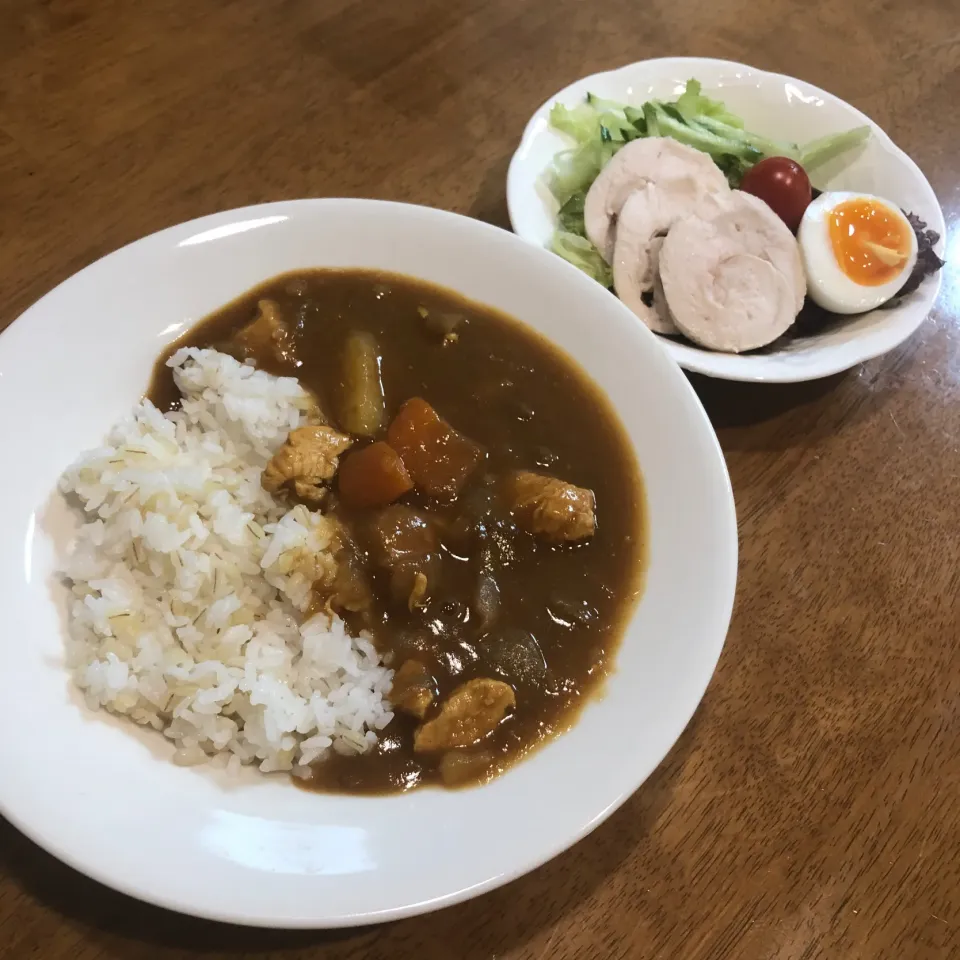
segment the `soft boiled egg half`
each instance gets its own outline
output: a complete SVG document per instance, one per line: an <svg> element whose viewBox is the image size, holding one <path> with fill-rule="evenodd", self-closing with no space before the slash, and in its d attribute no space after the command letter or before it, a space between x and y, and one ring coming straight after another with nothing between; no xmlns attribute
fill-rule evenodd
<svg viewBox="0 0 960 960"><path fill-rule="evenodd" d="M917 259L917 238L907 218L894 204L872 195L847 192L825 192L810 203L802 219L797 236L807 279L809 296L820 306L834 313L853 314L875 309L893 297L909 278Z"/></svg>

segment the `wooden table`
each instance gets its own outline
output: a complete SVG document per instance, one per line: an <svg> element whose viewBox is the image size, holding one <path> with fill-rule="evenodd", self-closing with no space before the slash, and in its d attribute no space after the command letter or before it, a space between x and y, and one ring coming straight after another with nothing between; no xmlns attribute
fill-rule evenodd
<svg viewBox="0 0 960 960"><path fill-rule="evenodd" d="M960 957L960 271L948 270L938 308L907 345L887 356L817 384L778 388L695 381L724 447L736 490L742 546L738 602L725 653L697 716L660 769L611 820L565 855L508 887L443 913L379 928L332 934L246 931L179 917L130 901L64 868L0 820L0 957L87 960L110 957L431 958L648 958L654 960ZM837 93L876 118L922 165L948 212L954 264L960 263L960 8L955 0L770 0L597 0L230 1L0 0L0 327L81 266L145 233L216 210L290 197L352 194L438 205L507 226L503 189L507 162L529 114L548 94L583 74L659 54L714 55L798 75Z"/></svg>

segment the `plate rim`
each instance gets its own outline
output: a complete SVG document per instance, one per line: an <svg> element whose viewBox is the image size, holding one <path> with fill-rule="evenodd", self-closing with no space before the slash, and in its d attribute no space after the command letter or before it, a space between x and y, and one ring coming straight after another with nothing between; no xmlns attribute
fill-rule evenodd
<svg viewBox="0 0 960 960"><path fill-rule="evenodd" d="M232 913L230 909L210 909L179 899L175 893L167 895L137 887L128 877L114 875L98 863L86 862L44 835L42 827L21 816L0 792L0 814L30 841L75 871L117 892L178 913L242 926L287 929L336 929L397 920L444 908L493 890L536 869L575 845L612 815L645 783L674 747L695 714L714 675L726 641L735 602L738 577L739 546L736 508L730 476L718 438L701 401L685 376L677 369L678 386L696 413L697 431L707 443L703 455L712 462L719 482L715 491L723 512L719 521L726 555L717 557L718 611L713 627L717 638L701 661L705 673L688 710L677 712L665 750L631 775L629 787L575 831L550 844L534 859L520 861L504 871L481 882L425 901L324 918L308 915L277 917L268 912L258 915ZM526 241L496 226L463 215L428 206L371 199L333 197L274 201L216 212L162 228L113 250L65 278L29 306L0 334L0 365L7 351L17 349L15 341L25 333L31 314L42 312L44 301L105 261L139 245L183 237L255 214L262 215L342 204L369 207L391 207L416 216L469 223L471 228L518 244ZM594 283L571 265L542 250L542 256L551 258L551 268L565 270L572 284ZM676 363L660 350L651 350L651 362L676 368Z"/></svg>

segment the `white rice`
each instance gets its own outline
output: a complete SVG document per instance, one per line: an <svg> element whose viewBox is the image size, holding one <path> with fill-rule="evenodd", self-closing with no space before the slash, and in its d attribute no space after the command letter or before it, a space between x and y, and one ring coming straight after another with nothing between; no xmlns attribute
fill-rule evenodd
<svg viewBox="0 0 960 960"><path fill-rule="evenodd" d="M113 430L105 446L84 455L61 478L62 491L79 499L85 521L65 568L72 592L68 665L87 702L161 731L176 744L175 762L190 765L213 758L230 766L256 762L262 771L290 770L299 775L328 752L363 753L393 716L385 699L392 677L366 636L350 637L339 617L319 614L302 623L314 580L330 580L337 569L330 543L335 529L328 519L301 506L288 510L260 487L260 475L268 458L313 407L311 399L294 378L277 378L213 350L182 349L169 362L184 398L181 410L163 415L147 400Z"/></svg>

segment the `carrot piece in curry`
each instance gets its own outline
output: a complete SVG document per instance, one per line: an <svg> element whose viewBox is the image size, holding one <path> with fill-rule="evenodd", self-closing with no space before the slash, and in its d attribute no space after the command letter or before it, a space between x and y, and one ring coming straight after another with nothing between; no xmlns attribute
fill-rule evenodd
<svg viewBox="0 0 960 960"><path fill-rule="evenodd" d="M436 499L450 501L455 499L471 474L487 455L483 448L453 428L422 398L416 397L409 400L403 405L390 425L387 437L390 446L399 453L416 487Z"/></svg>
<svg viewBox="0 0 960 960"><path fill-rule="evenodd" d="M341 497L347 505L355 507L370 507L383 506L391 503L413 488L413 482L401 458L393 448L383 441L378 441L362 449L352 452L343 459L339 469L338 482Z"/></svg>

